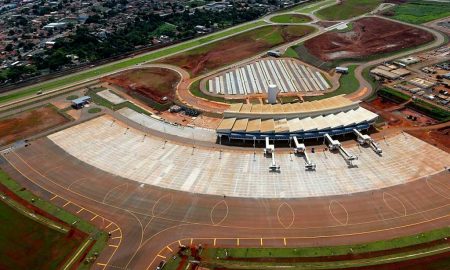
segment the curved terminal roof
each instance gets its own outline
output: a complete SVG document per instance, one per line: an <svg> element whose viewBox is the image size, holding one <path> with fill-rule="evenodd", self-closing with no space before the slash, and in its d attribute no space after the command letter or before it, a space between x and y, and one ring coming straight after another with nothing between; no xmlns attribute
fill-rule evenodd
<svg viewBox="0 0 450 270"><path fill-rule="evenodd" d="M272 119L274 118L265 119L257 118L258 119L241 118L239 119L235 117L228 118L224 118L217 129L217 133L229 133L233 132L240 133L249 133L253 134L260 133L288 133L305 132L327 130L357 125L365 123L371 123L377 119L378 115L361 107L343 112L338 112L334 114L320 115L319 116L299 118L300 117Z"/></svg>
<svg viewBox="0 0 450 270"><path fill-rule="evenodd" d="M274 119L293 118L300 117L298 118L310 117L341 112L359 108L359 102L354 102L342 95L326 99L308 102L289 104L274 104L276 105L266 104L263 105L259 104L254 105L250 104L244 104L240 103L231 105L229 109L224 112L224 118L230 118L235 117L239 118L258 119Z"/></svg>

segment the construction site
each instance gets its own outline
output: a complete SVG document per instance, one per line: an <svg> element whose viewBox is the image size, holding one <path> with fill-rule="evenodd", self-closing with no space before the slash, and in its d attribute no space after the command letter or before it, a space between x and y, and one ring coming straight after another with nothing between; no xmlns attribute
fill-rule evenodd
<svg viewBox="0 0 450 270"><path fill-rule="evenodd" d="M61 234L54 236L77 240L58 252L52 251L58 259L50 269L230 270L235 269L398 269L447 269L450 264L450 133L450 112L447 101L448 40L442 32L381 17L374 12L397 5L383 3L372 13L336 22L323 21L314 12L338 3L326 0L312 2L284 12L287 16L271 14L244 30L214 39L210 36L169 47L156 52L160 56L133 56L129 65L124 61L105 68L106 72L90 79L0 103L0 143L0 197L3 201L21 203L30 211L27 215ZM318 61L308 61L295 53L306 51ZM307 15L308 20L284 23L276 21L290 19ZM19 265L20 258L12 258L9 265ZM334 64L332 69L321 66L320 62ZM25 270L31 263L31 259L20 264ZM59 225L46 224L47 218Z"/></svg>

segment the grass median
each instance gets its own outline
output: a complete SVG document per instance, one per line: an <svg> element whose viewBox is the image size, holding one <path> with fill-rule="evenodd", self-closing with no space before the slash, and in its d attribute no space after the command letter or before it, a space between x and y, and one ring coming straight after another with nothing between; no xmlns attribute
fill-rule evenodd
<svg viewBox="0 0 450 270"><path fill-rule="evenodd" d="M272 266L283 267L288 265L294 269L330 269L383 264L389 262L399 262L429 256L449 251L449 243L447 238L450 236L450 228L446 227L443 228L414 235L363 244L323 247L287 248L207 248L202 254L202 260L207 266L220 267L224 267L232 269L268 269Z"/></svg>
<svg viewBox="0 0 450 270"><path fill-rule="evenodd" d="M352 65L348 66L349 70L348 74L341 75L341 76L339 80L339 89L338 87L335 91L319 96L306 96L304 97L305 101L311 101L323 99L339 95L346 94L350 94L355 92L359 89L360 85L355 75L355 69L359 66L357 65Z"/></svg>
<svg viewBox="0 0 450 270"><path fill-rule="evenodd" d="M316 12L316 15L321 18L327 20L344 20L359 16L363 14L367 13L375 9L378 5L383 2L380 0L348 0L344 1L340 1L338 4L327 7Z"/></svg>

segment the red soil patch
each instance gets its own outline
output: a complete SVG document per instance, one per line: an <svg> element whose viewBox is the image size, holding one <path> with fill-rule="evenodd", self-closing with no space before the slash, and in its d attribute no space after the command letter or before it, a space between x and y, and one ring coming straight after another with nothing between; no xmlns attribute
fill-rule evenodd
<svg viewBox="0 0 450 270"><path fill-rule="evenodd" d="M344 33L334 32L325 33L309 40L305 42L305 46L311 54L320 59L326 61L349 58L357 58L376 54L394 52L406 48L414 47L434 40L433 35L423 30L402 24L378 18L363 18L353 22L353 30Z"/></svg>
<svg viewBox="0 0 450 270"><path fill-rule="evenodd" d="M398 105L398 104L387 99L380 97L378 97L369 103L367 104L369 105L373 108L379 110L384 110L389 109Z"/></svg>
<svg viewBox="0 0 450 270"><path fill-rule="evenodd" d="M155 68L147 68L128 70L112 76L104 77L102 80L119 86L127 90L129 95L133 95L133 93L137 93L147 98L149 98L159 103L165 103L174 99L177 85L181 79L179 74L171 70L163 68ZM166 101L162 100L165 96L168 100Z"/></svg>
<svg viewBox="0 0 450 270"><path fill-rule="evenodd" d="M399 112L405 116L405 117L412 116L416 118L414 121L416 123L420 126L423 126L436 124L439 122L432 118L422 114L418 112L408 108L406 108L399 111Z"/></svg>
<svg viewBox="0 0 450 270"><path fill-rule="evenodd" d="M68 122L69 120L60 114L52 107L47 106L17 114L12 117L0 120L0 132L2 135L0 138L0 145L5 145L13 142L22 139L35 135L46 130Z"/></svg>
<svg viewBox="0 0 450 270"><path fill-rule="evenodd" d="M445 151L450 153L450 128L442 128L444 129L432 130L414 130L406 131L410 134L416 137Z"/></svg>
<svg viewBox="0 0 450 270"><path fill-rule="evenodd" d="M362 106L370 110L375 112L381 116L385 119L389 126L402 127L419 127L433 125L439 122L421 113L416 111L409 108L403 107L402 104L398 104L392 101L382 97L378 97L372 101L368 103L362 103ZM415 117L415 120L411 119L410 116Z"/></svg>
<svg viewBox="0 0 450 270"><path fill-rule="evenodd" d="M236 62L281 44L293 41L311 32L314 28L303 26L266 26L222 40L164 59L160 62L176 65L187 70L193 76L202 74L218 68L222 66Z"/></svg>

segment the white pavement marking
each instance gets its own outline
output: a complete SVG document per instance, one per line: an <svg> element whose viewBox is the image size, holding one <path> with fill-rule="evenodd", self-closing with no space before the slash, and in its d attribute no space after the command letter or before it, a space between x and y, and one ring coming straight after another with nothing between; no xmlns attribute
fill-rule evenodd
<svg viewBox="0 0 450 270"><path fill-rule="evenodd" d="M270 173L267 169L268 160L258 156L253 162L253 153L223 152L222 159L218 161L216 151L198 148L192 156L192 147L168 142L163 150L161 140L150 136L142 142L143 133L132 128L124 135L125 124L118 121L111 127L111 117L102 116L48 136L51 140L69 154L88 164L110 173L136 181L165 188L205 194L224 195L243 197L257 197L276 198L282 196L286 198L326 196L339 195L378 189L405 183L443 170L450 162L450 154L407 134L387 139L389 146L383 148L383 157L379 157L369 148L346 147L350 153L358 153L358 167L349 169L346 163L340 154L318 152L308 154L317 163L317 170L313 173L303 170L304 162L302 158L295 158L291 161L289 153L278 153L277 160L283 170L278 174Z"/></svg>

